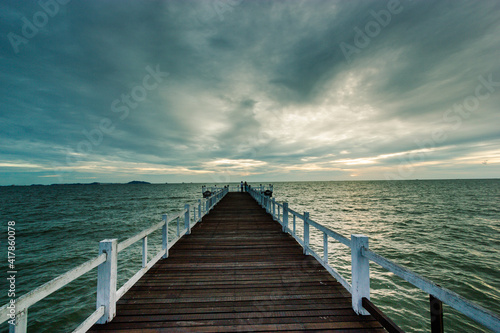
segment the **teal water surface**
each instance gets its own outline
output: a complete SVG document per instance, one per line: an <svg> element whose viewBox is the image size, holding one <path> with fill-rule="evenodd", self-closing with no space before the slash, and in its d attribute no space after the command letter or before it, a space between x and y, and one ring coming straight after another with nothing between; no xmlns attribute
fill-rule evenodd
<svg viewBox="0 0 500 333"><path fill-rule="evenodd" d="M274 196L279 202L287 201L291 208L301 213L308 210L312 219L347 237L357 232L370 236L370 249L436 282L495 312L500 314L500 180L430 180L423 181L294 182L274 183ZM8 268L6 246L8 221L16 221L16 295L21 295L97 255L99 240L116 237L121 241L160 221L161 214L177 212L183 208L185 203L196 203L201 197L201 184L138 185L75 185L19 187L0 187L1 227L1 257L5 258L2 273L0 300L2 304L8 302L6 277ZM96 269L29 309L29 332L70 332L95 309ZM371 300L407 332L428 332L430 319L428 295L371 263ZM119 255L119 285L131 277L141 266L141 251L139 243ZM489 331L445 306L445 331L450 332L487 332ZM348 248L330 240L329 262L350 280L350 253ZM311 228L311 245L322 254L323 236ZM158 234L149 241L150 257L162 246ZM0 328L1 333L8 331L5 322ZM302 232L302 223L297 223L297 232Z"/></svg>

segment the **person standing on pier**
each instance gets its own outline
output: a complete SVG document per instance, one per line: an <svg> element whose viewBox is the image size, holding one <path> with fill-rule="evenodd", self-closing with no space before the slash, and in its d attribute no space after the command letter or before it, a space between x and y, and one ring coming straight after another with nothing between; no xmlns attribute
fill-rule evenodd
<svg viewBox="0 0 500 333"><path fill-rule="evenodd" d="M241 190L242 193L243 191L243 185L244 187L243 182L242 180L240 184Z"/></svg>

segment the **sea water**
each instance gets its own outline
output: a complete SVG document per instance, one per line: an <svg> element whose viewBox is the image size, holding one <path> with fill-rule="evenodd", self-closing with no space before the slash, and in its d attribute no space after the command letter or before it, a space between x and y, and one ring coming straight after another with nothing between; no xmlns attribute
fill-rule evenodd
<svg viewBox="0 0 500 333"><path fill-rule="evenodd" d="M415 180L409 181L299 182L274 183L274 196L278 202L288 202L290 208L300 213L309 212L311 219L347 237L353 234L363 234L369 237L369 246L371 250L455 292L496 313L500 312L500 180ZM120 242L160 221L162 213L174 213L183 209L186 203L195 204L201 197L201 184L147 184L117 185L73 185L0 187L1 226L0 231L0 258L5 258L1 265L0 304L9 302L7 276L8 266L7 253L8 221L15 221L16 237L15 259L16 277L15 290L18 297L97 255L99 240L116 237ZM95 269L33 306L29 310L29 332L68 332L80 324L95 308L96 273ZM371 300L407 332L428 332L430 325L429 296L371 262ZM141 242L137 242L134 246L120 253L118 276L120 286L141 267ZM487 330L445 305L444 325L447 332L487 332ZM350 281L350 250L331 239L329 245L329 263ZM323 235L311 228L311 245L322 255ZM158 232L148 242L150 258L161 249L161 240ZM303 223L297 220L296 231L302 235ZM0 326L0 332L7 332L9 326L5 323Z"/></svg>

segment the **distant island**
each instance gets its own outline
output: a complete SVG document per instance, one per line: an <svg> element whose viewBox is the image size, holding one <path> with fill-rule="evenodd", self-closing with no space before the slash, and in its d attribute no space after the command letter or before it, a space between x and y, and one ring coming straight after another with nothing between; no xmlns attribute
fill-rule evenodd
<svg viewBox="0 0 500 333"><path fill-rule="evenodd" d="M91 183L56 183L48 185L50 186L59 186L72 185L70 186L79 185L85 185L83 186L92 185L100 185L102 184L98 182L95 182ZM29 186L44 186L46 185L37 184L33 184Z"/></svg>
<svg viewBox="0 0 500 333"><path fill-rule="evenodd" d="M128 183L126 184L151 184L150 182L142 181L132 181Z"/></svg>
<svg viewBox="0 0 500 333"><path fill-rule="evenodd" d="M88 183L56 183L48 185L38 184L32 184L28 186L66 186L70 185L71 186L80 185L84 186L93 185L106 185L133 184L151 184L150 182L142 181L138 181L134 180L127 183L102 183L98 182ZM9 185L12 186L17 186L15 185Z"/></svg>

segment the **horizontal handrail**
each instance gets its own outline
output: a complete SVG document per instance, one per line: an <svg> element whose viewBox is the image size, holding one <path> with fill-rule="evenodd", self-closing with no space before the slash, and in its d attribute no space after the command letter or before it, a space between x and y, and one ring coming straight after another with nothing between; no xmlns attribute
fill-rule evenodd
<svg viewBox="0 0 500 333"><path fill-rule="evenodd" d="M117 295L117 300L121 298L145 273L164 256L167 251L172 247L187 233L187 229L184 229L179 235L169 242L167 249L163 249L152 259L126 282L124 284L116 293ZM181 214L175 215L167 220L167 224L168 223L178 218ZM142 234L141 232L135 236L128 239L130 240L134 239L138 236ZM162 222L161 225L163 226L166 222ZM192 227L196 222L191 224ZM143 237L136 240L137 241L143 238ZM182 213L182 215L185 211L185 209ZM158 228L154 230L158 230Z"/></svg>
<svg viewBox="0 0 500 333"><path fill-rule="evenodd" d="M71 333L84 333L88 331L104 314L105 310L105 306L101 306L96 310L83 322Z"/></svg>
<svg viewBox="0 0 500 333"><path fill-rule="evenodd" d="M310 249L300 237L300 236L293 232L288 226L284 226L284 231L290 233L295 239L303 248L307 248L309 254L316 258L319 263L347 290L351 293L352 287L348 280L341 275L335 268L330 265L327 260L321 258L315 251ZM350 240L339 234L315 222L308 218L307 220L309 224L314 226L321 231L330 236L336 239L343 244L350 248L351 244ZM295 212L295 216L301 215L304 221L304 215L299 214ZM283 225L283 220L277 220ZM288 213L292 210L288 209Z"/></svg>
<svg viewBox="0 0 500 333"><path fill-rule="evenodd" d="M116 299L119 300L137 281L155 264L159 261L166 252L164 249L159 251L157 255L135 274L116 292Z"/></svg>
<svg viewBox="0 0 500 333"><path fill-rule="evenodd" d="M202 186L202 192L207 191L207 190L212 192L215 191L220 191L226 189L230 192L241 192L242 190L242 185L240 184L229 184L231 185L226 185L221 187L213 186ZM273 187L272 184L258 186L247 184L247 188L243 183L243 191L245 192L249 192L251 188L252 189L257 191L261 191L263 192L267 190L273 191Z"/></svg>
<svg viewBox="0 0 500 333"><path fill-rule="evenodd" d="M322 264L325 268L338 282L342 284L342 286L352 294L352 286L335 268L328 264L323 261L318 254L314 251L310 251L309 254L313 256L318 262Z"/></svg>
<svg viewBox="0 0 500 333"><path fill-rule="evenodd" d="M477 322L495 331L500 330L500 316L472 302L458 294L446 288L439 286L430 280L399 265L383 257L368 249L362 248L362 255L374 262L425 292L437 298L460 312L473 319Z"/></svg>
<svg viewBox="0 0 500 333"><path fill-rule="evenodd" d="M310 219L308 219L308 223L313 226L317 229L325 233L329 236L335 238L336 240L350 248L351 246L351 240L334 231Z"/></svg>
<svg viewBox="0 0 500 333"><path fill-rule="evenodd" d="M222 188L202 201L198 200L198 217L196 217L196 208L194 204L194 217L192 222L189 213L189 204L186 209L169 216L168 220L160 222L117 244L116 240L105 240L106 244L115 244L110 247L111 253L107 250L96 257L86 262L16 299L14 312L9 308L10 302L0 308L0 324L11 319L14 315L16 319L15 333L25 333L27 325L27 311L29 307L93 269L99 267L100 273L102 265L109 265L102 269L109 280L116 279L116 274L105 270L116 269L116 255L141 239L145 240L143 244L147 244L147 236L159 229L163 229L163 249L158 252L151 261L147 261L147 246L143 246L143 267L118 290L110 291L115 295L114 302L121 297L157 262L168 254L168 250L198 222L227 194L229 188ZM99 286L103 281L99 272L98 277L98 308L75 329L73 333L79 333L87 331L94 324L102 321L104 317L109 319L108 314L114 312L105 305L99 305L99 295L102 291ZM168 242L168 223L184 216L185 222L184 229L172 240ZM103 288L108 288L117 282L108 281Z"/></svg>
<svg viewBox="0 0 500 333"><path fill-rule="evenodd" d="M368 237L361 235L350 235L357 241L355 250L353 241L322 225L310 219L308 213L301 214L289 208L287 203L278 204L274 199L271 200L260 192L250 188L249 192L255 200L283 226L283 231L291 234L304 249L304 253L312 256L353 295L353 307L358 314L369 314L361 307L362 299L369 302L369 259L382 267L407 281L418 288L452 307L478 323L500 333L500 316L468 300L451 290L444 288L425 278L383 257L368 249ZM339 242L351 248L352 264L351 273L353 282L353 286L334 268L328 262L328 237L332 237ZM310 225L323 232L324 238L323 249L324 253L323 258L309 246L309 229ZM295 217L304 221L304 239L301 238L295 230ZM275 205L283 208L283 216L281 220L274 215ZM288 225L288 214L293 215L293 231ZM366 247L357 248L366 240ZM357 283L354 291L354 283ZM360 285L362 290L358 290Z"/></svg>
<svg viewBox="0 0 500 333"><path fill-rule="evenodd" d="M15 301L16 307L16 313L22 312L34 304L81 276L85 274L106 261L106 255L104 253L96 257L59 276L22 296ZM0 324L10 319L9 314L8 303L0 308Z"/></svg>
<svg viewBox="0 0 500 333"><path fill-rule="evenodd" d="M324 232L325 233L329 236L335 238L336 240L350 248L351 246L351 240L338 233L314 221L310 219L308 219L308 223L313 226L320 231ZM288 209L288 212L303 220L305 216L291 209ZM283 204L276 202L276 204L283 208ZM282 223L282 220L277 220ZM291 231L289 228L286 230Z"/></svg>
<svg viewBox="0 0 500 333"><path fill-rule="evenodd" d="M165 220L156 224L149 228L144 230L133 236L119 243L117 249L118 253L145 237L161 228L165 224ZM182 210L181 212L177 213L171 217L169 217L168 223L180 217L185 214L186 210Z"/></svg>
<svg viewBox="0 0 500 333"><path fill-rule="evenodd" d="M119 253L135 243L145 237L157 230L161 228L165 223L166 222L162 221L151 227L117 244L117 252Z"/></svg>
<svg viewBox="0 0 500 333"><path fill-rule="evenodd" d="M299 218L303 220L304 219L304 215L301 214L291 209L289 209L289 212L293 215L294 215Z"/></svg>

